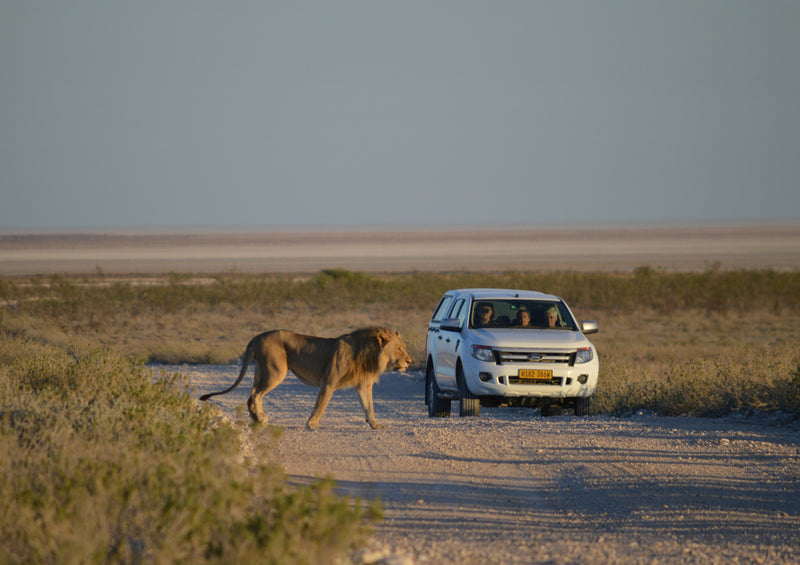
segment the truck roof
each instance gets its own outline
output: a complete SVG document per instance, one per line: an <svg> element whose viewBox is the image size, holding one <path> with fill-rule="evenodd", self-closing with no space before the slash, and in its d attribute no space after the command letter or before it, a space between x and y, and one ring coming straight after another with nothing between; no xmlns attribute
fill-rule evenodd
<svg viewBox="0 0 800 565"><path fill-rule="evenodd" d="M490 299L520 299L543 300L562 300L558 296L547 294L537 291L508 289L486 288L467 288L465 289L455 289L448 292L450 292L470 295L477 300Z"/></svg>

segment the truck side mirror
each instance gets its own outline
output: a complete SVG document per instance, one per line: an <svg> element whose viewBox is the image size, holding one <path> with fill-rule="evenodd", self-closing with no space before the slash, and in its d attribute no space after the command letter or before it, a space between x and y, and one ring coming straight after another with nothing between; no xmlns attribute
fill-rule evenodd
<svg viewBox="0 0 800 565"><path fill-rule="evenodd" d="M581 323L581 329L582 333L587 334L597 333L599 330L598 324L596 321L584 320Z"/></svg>
<svg viewBox="0 0 800 565"><path fill-rule="evenodd" d="M456 318L447 318L441 321L440 328L441 330L450 331L460 332L462 328L462 324L460 319Z"/></svg>

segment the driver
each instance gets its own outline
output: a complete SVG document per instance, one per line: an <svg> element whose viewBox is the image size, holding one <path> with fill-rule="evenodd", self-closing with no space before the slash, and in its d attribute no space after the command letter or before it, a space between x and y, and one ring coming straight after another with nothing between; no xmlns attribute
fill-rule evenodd
<svg viewBox="0 0 800 565"><path fill-rule="evenodd" d="M492 304L483 302L476 304L474 312L473 325L477 328L490 326L492 322L493 312Z"/></svg>

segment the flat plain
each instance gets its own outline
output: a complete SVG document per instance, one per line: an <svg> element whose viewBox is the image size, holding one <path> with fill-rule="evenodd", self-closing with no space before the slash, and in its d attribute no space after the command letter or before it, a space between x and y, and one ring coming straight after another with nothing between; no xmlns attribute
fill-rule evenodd
<svg viewBox="0 0 800 565"><path fill-rule="evenodd" d="M643 265L669 270L696 271L714 267L788 270L800 268L800 222L777 222L769 223L728 223L685 225L664 224L619 226L479 227L325 230L321 229L176 231L172 230L94 232L0 232L0 276L65 273L74 274L212 273L235 271L246 273L310 273L331 267L370 272L447 271L628 271Z"/></svg>

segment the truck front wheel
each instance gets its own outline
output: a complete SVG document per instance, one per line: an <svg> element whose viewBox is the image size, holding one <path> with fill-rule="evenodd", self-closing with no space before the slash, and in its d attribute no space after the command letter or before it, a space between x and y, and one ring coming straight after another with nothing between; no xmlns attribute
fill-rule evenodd
<svg viewBox="0 0 800 565"><path fill-rule="evenodd" d="M475 417L479 416L480 406L480 402L479 398L472 394L469 390L466 383L463 368L459 365L457 372L457 376L460 401L460 416L465 417Z"/></svg>

